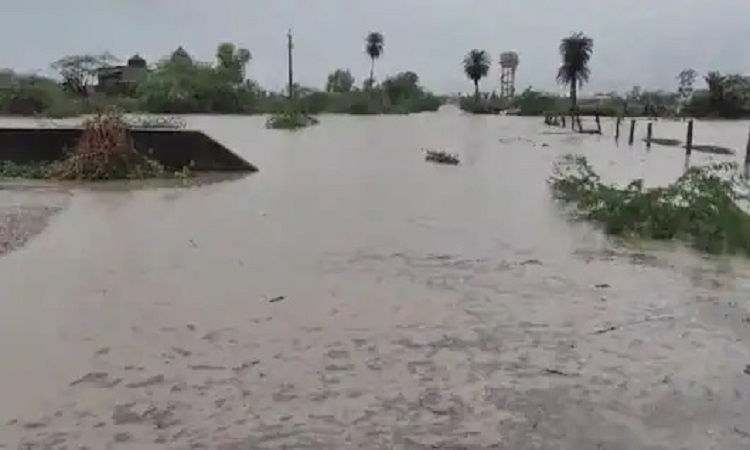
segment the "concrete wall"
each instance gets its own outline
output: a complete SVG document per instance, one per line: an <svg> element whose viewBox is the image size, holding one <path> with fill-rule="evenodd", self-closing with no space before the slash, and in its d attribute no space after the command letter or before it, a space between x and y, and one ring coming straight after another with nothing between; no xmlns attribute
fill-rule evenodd
<svg viewBox="0 0 750 450"><path fill-rule="evenodd" d="M257 168L202 132L193 130L133 129L132 136L136 150L149 156L170 170L178 170L194 162L193 171L256 171ZM23 128L0 128L0 160L8 160L18 163L27 163L37 161L50 161L62 158L65 150L74 147L81 132L81 128L45 128L41 129Z"/></svg>

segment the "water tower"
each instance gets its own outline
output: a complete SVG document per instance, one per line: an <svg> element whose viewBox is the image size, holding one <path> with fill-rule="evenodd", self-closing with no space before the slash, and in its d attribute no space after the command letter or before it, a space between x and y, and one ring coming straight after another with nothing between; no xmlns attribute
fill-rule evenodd
<svg viewBox="0 0 750 450"><path fill-rule="evenodd" d="M519 57L517 53L513 51L501 53L500 58L501 73L500 82L500 93L501 97L508 98L513 97L515 93L515 76L517 68L519 64Z"/></svg>

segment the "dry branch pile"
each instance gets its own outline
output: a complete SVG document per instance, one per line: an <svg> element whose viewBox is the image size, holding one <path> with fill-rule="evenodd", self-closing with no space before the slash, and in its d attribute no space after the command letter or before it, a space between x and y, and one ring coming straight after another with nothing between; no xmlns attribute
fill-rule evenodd
<svg viewBox="0 0 750 450"><path fill-rule="evenodd" d="M120 114L114 110L96 114L83 123L83 130L78 142L65 159L51 164L48 168L48 177L66 180L87 180L132 179L160 176L164 174L164 168L156 162L137 152L134 148L128 125Z"/></svg>

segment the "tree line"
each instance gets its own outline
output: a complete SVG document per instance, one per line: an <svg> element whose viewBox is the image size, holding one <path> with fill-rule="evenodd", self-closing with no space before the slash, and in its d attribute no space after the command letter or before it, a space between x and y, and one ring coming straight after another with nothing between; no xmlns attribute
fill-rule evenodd
<svg viewBox="0 0 750 450"><path fill-rule="evenodd" d="M383 33L369 32L364 40L364 53L370 60L369 75L358 84L350 69L341 68L331 71L322 89L292 83L291 92L276 92L264 89L249 77L247 69L252 60L252 52L231 43L222 43L217 46L214 61L198 61L181 46L151 66L136 55L127 62L145 69L143 76L106 83L101 83L110 69L117 69L115 57L108 53L65 56L51 65L62 81L45 77L19 74L10 70L0 71L0 114L11 115L73 116L98 110L107 106L116 106L125 112L236 114L277 113L288 109L290 96L296 110L311 114L326 112L357 114L405 113L437 110L443 100L424 88L415 72L409 71L387 76L379 83L375 76L376 62L385 54ZM693 69L684 69L677 77L678 86L675 91L649 91L636 87L623 94L614 92L598 95L596 101L579 102L578 92L591 76L590 63L593 54L594 40L581 31L560 39L558 47L561 63L554 75L558 83L567 87L570 96L562 100L558 95L529 88L511 98L501 98L494 93L484 94L480 91L480 83L490 72L492 62L487 50L471 49L462 60L463 73L473 84L474 96L461 99L461 109L476 113L495 113L502 110L524 115L540 115L551 112L597 113L604 115L645 115L737 118L750 116L750 77L742 74L723 74L714 71L701 76ZM702 79L706 88L695 88Z"/></svg>
<svg viewBox="0 0 750 450"><path fill-rule="evenodd" d="M562 99L556 94L535 90L529 87L520 94L509 99L500 98L493 93L482 96L479 85L481 80L489 75L492 60L486 50L471 49L462 60L465 75L472 82L474 89L473 98L464 98L461 102L462 109L475 113L495 113L502 109L521 115L541 115L551 112L576 113L580 114L670 116L732 118L750 117L750 77L742 74L723 74L715 71L709 72L702 77L693 69L684 69L676 76L677 86L675 91L656 90L648 91L636 86L624 94L612 92L597 95L597 100L584 105L579 104L578 92L591 76L590 63L593 53L593 39L582 32L576 32L561 39L558 47L561 63L555 75L558 83L568 88L569 94L568 99ZM701 78L705 85L704 89L697 89L696 84Z"/></svg>
<svg viewBox="0 0 750 450"><path fill-rule="evenodd" d="M384 36L378 32L371 32L365 37L364 53L370 60L369 74L359 85L349 68L336 69L328 75L326 85L321 89L293 84L291 92L276 92L265 89L249 77L247 68L252 61L251 51L228 42L217 45L214 61L198 61L182 46L149 67L138 54L129 59L126 66L115 65L117 59L109 53L66 56L50 65L59 74L60 80L39 76L18 74L10 70L0 71L0 114L9 115L65 117L77 115L115 106L126 112L167 113L246 114L282 112L289 107L290 96L296 110L311 114L327 112L357 114L407 113L437 110L442 100L424 88L415 72L407 71L384 77L380 82L375 77L376 62L384 53Z"/></svg>

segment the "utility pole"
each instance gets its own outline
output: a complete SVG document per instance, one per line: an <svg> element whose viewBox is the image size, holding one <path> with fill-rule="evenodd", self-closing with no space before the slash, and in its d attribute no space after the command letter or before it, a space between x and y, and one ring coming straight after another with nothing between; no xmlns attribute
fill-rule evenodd
<svg viewBox="0 0 750 450"><path fill-rule="evenodd" d="M293 58L292 54L293 46L292 32L290 28L287 35L288 41L288 91L289 99L292 100L294 95L293 88Z"/></svg>

